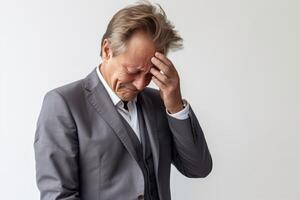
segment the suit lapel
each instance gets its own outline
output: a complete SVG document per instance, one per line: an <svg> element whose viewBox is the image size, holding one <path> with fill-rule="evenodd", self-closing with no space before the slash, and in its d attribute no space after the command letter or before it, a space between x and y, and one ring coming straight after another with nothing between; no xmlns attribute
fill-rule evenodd
<svg viewBox="0 0 300 200"><path fill-rule="evenodd" d="M88 75L84 81L84 87L86 91L86 95L88 100L98 113L113 130L119 138L132 157L138 162L138 158L137 153L135 150L132 142L126 131L124 124L123 124L119 114L110 98L109 95L99 79L95 68L93 72Z"/></svg>
<svg viewBox="0 0 300 200"><path fill-rule="evenodd" d="M145 92L141 92L138 97L138 99L142 108L142 112L144 117L146 127L148 132L151 148L153 156L154 166L156 175L158 175L159 154L159 142L158 138L157 131L156 113L154 112L153 111L153 104L150 98L145 95Z"/></svg>

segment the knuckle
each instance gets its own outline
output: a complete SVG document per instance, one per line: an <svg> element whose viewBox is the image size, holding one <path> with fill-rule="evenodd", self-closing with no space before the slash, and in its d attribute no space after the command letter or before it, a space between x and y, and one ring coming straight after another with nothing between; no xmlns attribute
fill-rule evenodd
<svg viewBox="0 0 300 200"><path fill-rule="evenodd" d="M167 82L168 80L166 76L163 76L162 78L164 82Z"/></svg>

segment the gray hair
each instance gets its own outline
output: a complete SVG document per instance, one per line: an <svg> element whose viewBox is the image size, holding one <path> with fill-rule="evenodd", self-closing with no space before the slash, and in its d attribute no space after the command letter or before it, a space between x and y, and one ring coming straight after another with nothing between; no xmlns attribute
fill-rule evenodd
<svg viewBox="0 0 300 200"><path fill-rule="evenodd" d="M122 53L126 50L126 43L130 38L135 31L142 30L151 37L158 51L165 54L171 49L175 50L183 47L182 43L183 39L179 35L175 29L174 31L174 27L168 19L162 7L158 4L154 5L147 1L142 1L130 6L124 8L120 10L113 16L108 25L105 33L102 38L101 45L101 51L100 56L102 56L102 49L104 40L106 39L109 41L112 52L114 57Z"/></svg>

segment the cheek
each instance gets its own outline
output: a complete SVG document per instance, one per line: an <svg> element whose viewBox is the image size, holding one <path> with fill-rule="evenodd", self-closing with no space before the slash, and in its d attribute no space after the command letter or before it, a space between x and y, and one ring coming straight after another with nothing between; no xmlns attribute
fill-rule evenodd
<svg viewBox="0 0 300 200"><path fill-rule="evenodd" d="M133 75L129 75L125 73L120 72L116 77L117 82L122 85L123 84L125 84L133 82L135 78Z"/></svg>
<svg viewBox="0 0 300 200"><path fill-rule="evenodd" d="M134 80L134 76L126 74L125 72L124 75L123 73L120 77L122 78L119 78L125 82L129 82L133 80Z"/></svg>

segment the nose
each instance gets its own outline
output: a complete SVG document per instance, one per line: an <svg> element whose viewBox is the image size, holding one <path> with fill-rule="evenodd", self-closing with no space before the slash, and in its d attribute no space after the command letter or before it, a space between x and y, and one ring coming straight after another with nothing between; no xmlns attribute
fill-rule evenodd
<svg viewBox="0 0 300 200"><path fill-rule="evenodd" d="M146 80L145 76L138 76L140 77L136 77L136 78L133 83L133 84L136 88L137 90L142 91L149 83L150 82Z"/></svg>

